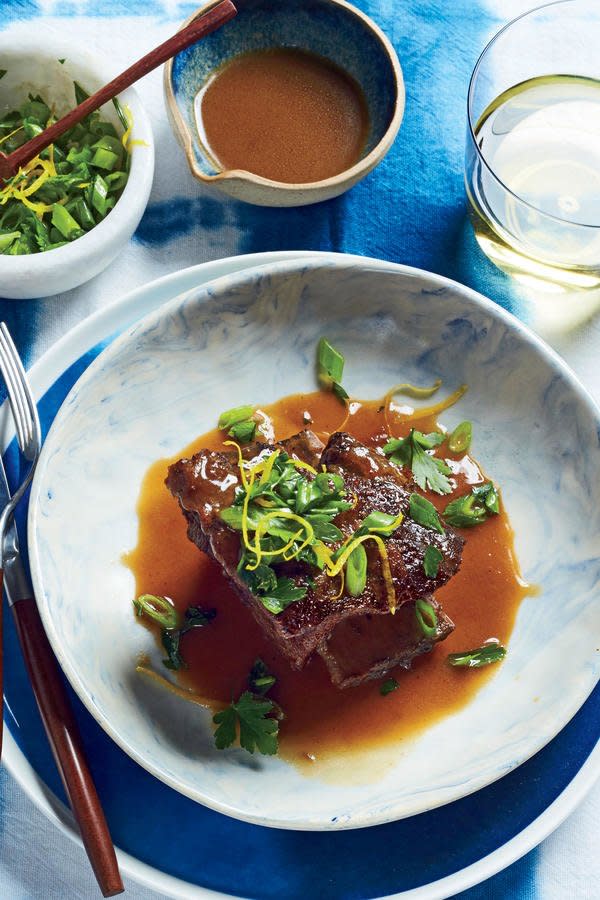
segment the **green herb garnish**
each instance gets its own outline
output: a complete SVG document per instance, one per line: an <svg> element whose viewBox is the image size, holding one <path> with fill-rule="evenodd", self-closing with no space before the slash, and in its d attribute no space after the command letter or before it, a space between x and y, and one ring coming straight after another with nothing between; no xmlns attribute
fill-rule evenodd
<svg viewBox="0 0 600 900"><path fill-rule="evenodd" d="M403 519L403 515L391 515L374 509L364 520L356 533L358 535L373 532L388 537L401 525Z"/></svg>
<svg viewBox="0 0 600 900"><path fill-rule="evenodd" d="M317 350L317 371L318 379L322 386L332 391L337 398L344 404L349 397L341 384L344 366L344 356L332 346L326 338L322 337L319 342Z"/></svg>
<svg viewBox="0 0 600 900"><path fill-rule="evenodd" d="M448 448L453 453L466 453L470 446L472 438L472 423L469 421L463 421L453 431L448 440Z"/></svg>
<svg viewBox="0 0 600 900"><path fill-rule="evenodd" d="M254 439L257 423L253 418L254 410L252 406L246 405L231 409L221 414L218 423L218 428L227 432L229 436L240 443L247 443Z"/></svg>
<svg viewBox="0 0 600 900"><path fill-rule="evenodd" d="M431 603L421 598L415 602L415 612L418 624L425 637L429 638L433 638L437 637L437 628L438 624L437 615Z"/></svg>
<svg viewBox="0 0 600 900"><path fill-rule="evenodd" d="M462 496L450 502L444 511L443 516L447 523L456 527L472 527L482 523L490 516L499 513L499 498L498 491L491 482L473 488L470 494Z"/></svg>
<svg viewBox="0 0 600 900"><path fill-rule="evenodd" d="M445 534L437 510L431 502L421 495L416 493L411 493L409 500L409 515L411 519L424 527L431 529L443 535Z"/></svg>
<svg viewBox="0 0 600 900"><path fill-rule="evenodd" d="M278 577L276 580L276 587L259 594L259 598L265 608L269 610L272 614L277 615L284 611L289 605L302 599L306 596L307 591L306 587L297 585L293 580L287 577Z"/></svg>
<svg viewBox="0 0 600 900"><path fill-rule="evenodd" d="M423 560L423 565L425 574L428 578L435 579L438 574L440 564L443 560L443 555L438 548L433 545L429 545L426 549Z"/></svg>
<svg viewBox="0 0 600 900"><path fill-rule="evenodd" d="M161 639L163 646L167 653L167 658L162 660L166 668L177 670L187 667L180 653L180 641L182 636L191 629L208 625L216 617L216 609L205 610L199 607L189 607L184 614L184 621L180 628L164 628L161 634Z"/></svg>
<svg viewBox="0 0 600 900"><path fill-rule="evenodd" d="M425 434L412 428L409 434L406 438L390 440L383 448L384 453L396 464L410 468L419 487L424 490L429 489L440 494L449 493L452 489L447 476L452 472L444 461L426 452L434 449L446 440L446 435L436 432Z"/></svg>
<svg viewBox="0 0 600 900"><path fill-rule="evenodd" d="M140 617L144 615L159 624L162 628L169 629L177 628L180 622L180 615L169 598L162 596L150 594L143 594L132 601L136 611L136 615Z"/></svg>
<svg viewBox="0 0 600 900"><path fill-rule="evenodd" d="M309 586L305 581L278 576L274 569L277 565L294 560L322 569L332 553L328 546L343 539L342 533L331 521L340 513L351 508L353 504L346 499L343 479L335 473L318 473L291 457L278 449L251 468L241 460L241 483L237 488L233 505L220 511L220 518L230 527L242 533L242 552L238 567L239 575L270 612L278 616L289 605L305 597Z"/></svg>
<svg viewBox="0 0 600 900"><path fill-rule="evenodd" d="M0 190L0 253L7 255L22 255L54 249L79 238L102 220L115 205L127 181L130 159L127 137L121 138L112 124L102 120L97 110L77 124L7 180ZM55 121L52 111L42 97L30 94L27 100L17 109L7 113L0 119L0 150L8 154L44 130ZM74 85L78 104L89 95L78 85ZM127 135L131 125L125 116Z"/></svg>
<svg viewBox="0 0 600 900"><path fill-rule="evenodd" d="M448 654L447 660L450 665L456 667L481 667L501 661L506 655L507 651L503 646L497 643L490 643L472 650Z"/></svg>
<svg viewBox="0 0 600 900"><path fill-rule="evenodd" d="M381 683L379 691L382 696L386 696L396 690L399 686L399 684L395 678L392 677Z"/></svg>
<svg viewBox="0 0 600 900"><path fill-rule="evenodd" d="M363 545L359 543L351 552L346 562L345 569L345 585L348 592L351 596L356 597L360 596L363 592L366 586L367 578L367 555Z"/></svg>
<svg viewBox="0 0 600 900"><path fill-rule="evenodd" d="M250 691L257 695L264 696L273 687L277 680L275 676L270 673L262 658L257 658L254 663L248 677L248 683Z"/></svg>
<svg viewBox="0 0 600 900"><path fill-rule="evenodd" d="M218 749L225 749L234 743L239 729L239 742L241 747L253 754L256 748L261 754L274 755L278 751L278 720L270 715L276 709L273 701L247 691L225 709L215 714L213 718L214 724L218 726L215 732L215 744Z"/></svg>

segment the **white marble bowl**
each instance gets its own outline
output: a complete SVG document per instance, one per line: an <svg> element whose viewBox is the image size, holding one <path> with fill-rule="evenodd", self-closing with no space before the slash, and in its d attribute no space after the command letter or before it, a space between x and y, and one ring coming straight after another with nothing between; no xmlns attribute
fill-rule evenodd
<svg viewBox="0 0 600 900"><path fill-rule="evenodd" d="M490 301L445 278L392 264L351 257L345 259L284 262L224 277L173 300L132 326L95 360L68 395L48 435L32 491L29 518L30 557L36 595L48 635L64 671L89 711L128 754L171 787L224 813L261 824L304 829L337 829L377 824L428 810L477 790L517 766L546 744L575 713L598 681L600 484L600 412L561 360L519 322ZM147 652L159 668L161 656L151 637L132 616L133 578L120 557L137 542L136 504L143 475L154 460L173 454L216 423L219 412L243 401L269 403L286 394L315 389L314 348L323 333L346 353L345 387L356 397L374 397L400 381L427 384L440 376L448 387L467 382L470 391L442 419L448 428L467 418L473 421L478 459L499 484L516 534L516 551L526 580L539 585L541 593L522 602L505 660L468 705L397 748L395 761L367 783L358 774L351 786L306 777L280 759L251 757L242 750L215 751L209 714L148 683L133 671L138 652Z"/></svg>
<svg viewBox="0 0 600 900"><path fill-rule="evenodd" d="M133 147L129 179L117 203L104 220L73 242L49 251L19 256L0 255L0 298L21 299L51 296L71 289L87 281L107 267L132 236L145 210L151 189L154 170L154 145L149 118L134 88L129 88L118 97L122 104L130 108L133 118L133 137L145 143ZM115 64L72 44L63 38L45 34L41 37L19 38L0 34L0 61L7 74L0 80L0 111L5 112L21 104L29 92L38 93L62 116L76 105L73 86L76 79L90 94L110 81L118 72ZM101 110L103 117L120 127L113 104L108 102Z"/></svg>

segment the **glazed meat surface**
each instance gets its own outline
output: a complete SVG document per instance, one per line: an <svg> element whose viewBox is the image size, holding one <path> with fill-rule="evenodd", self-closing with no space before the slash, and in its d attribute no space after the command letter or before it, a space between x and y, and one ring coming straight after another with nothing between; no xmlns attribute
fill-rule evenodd
<svg viewBox="0 0 600 900"><path fill-rule="evenodd" d="M308 430L275 445L319 470L322 464L343 476L347 495L357 501L353 509L340 513L333 521L347 538L373 509L396 516L401 512L405 516L399 528L385 542L396 597L397 613L390 616L389 603L378 550L370 540L363 545L369 562L366 589L356 598L345 591L338 597L341 580L294 561L277 566L277 572L305 584L307 573L313 581L306 595L276 616L267 610L236 572L240 555L240 535L221 521L219 512L232 504L239 478L236 453L203 450L189 460L183 459L171 466L165 483L178 500L188 523L188 536L201 549L215 558L256 619L294 668L301 668L315 651L321 655L327 665L333 682L344 688L369 678L380 677L396 665L409 666L415 656L428 650L451 631L454 625L435 603L439 622L436 637L425 638L419 629L414 612L415 600L429 596L459 569L463 540L449 528L443 536L419 525L408 517L409 497L415 486L405 472L389 461L380 449L368 447L344 432L333 434L326 447ZM444 554L436 578L426 578L423 566L424 551L432 544ZM256 443L243 448L244 458L255 462L273 450L275 446Z"/></svg>

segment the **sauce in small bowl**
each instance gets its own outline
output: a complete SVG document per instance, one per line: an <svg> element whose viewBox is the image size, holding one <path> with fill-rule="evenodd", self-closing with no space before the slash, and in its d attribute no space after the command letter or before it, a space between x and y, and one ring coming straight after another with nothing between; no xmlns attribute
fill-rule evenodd
<svg viewBox="0 0 600 900"><path fill-rule="evenodd" d="M238 15L222 29L179 54L165 66L165 88L168 112L177 137L183 145L192 174L199 180L243 201L266 206L297 206L330 199L346 191L373 169L388 152L401 124L404 108L404 85L399 61L392 45L373 21L343 0L315 0L309 4L296 0L281 0L275 6L267 0L238 0Z"/></svg>
<svg viewBox="0 0 600 900"><path fill-rule="evenodd" d="M228 62L207 81L195 98L195 117L200 137L217 164L224 169L243 169L272 180L288 183L305 183L318 181L338 175L358 162L367 143L369 127L368 107L363 91L354 78L330 61L315 54L293 48L273 48L241 54Z"/></svg>

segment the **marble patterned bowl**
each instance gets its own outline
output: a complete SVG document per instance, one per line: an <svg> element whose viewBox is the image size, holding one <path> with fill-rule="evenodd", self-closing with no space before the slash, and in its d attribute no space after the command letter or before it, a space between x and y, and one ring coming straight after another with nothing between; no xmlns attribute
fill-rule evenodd
<svg viewBox="0 0 600 900"><path fill-rule="evenodd" d="M473 291L435 275L388 263L350 257L329 262L296 260L226 276L177 298L131 327L94 361L67 397L47 437L30 498L29 549L36 596L50 641L69 680L88 709L114 740L141 765L178 791L221 812L263 825L318 830L374 825L431 809L477 790L522 763L555 736L589 695L599 677L600 575L598 559L600 524L600 412L560 358L509 314ZM506 659L467 706L392 750L392 762L380 767L375 755L368 780L350 767L342 784L305 776L279 758L251 757L241 749L215 750L209 714L148 682L134 671L137 653L148 653L159 670L162 653L132 615L133 578L120 557L137 542L136 504L142 478L153 461L174 454L215 423L220 412L244 401L269 403L286 394L314 390L314 348L323 333L346 353L345 387L355 396L374 397L401 380L428 385L438 376L449 386L466 382L470 387L460 404L443 415L449 429L465 418L473 421L477 458L499 484L516 534L516 550L525 579L540 586L540 596L527 597L520 606Z"/></svg>
<svg viewBox="0 0 600 900"><path fill-rule="evenodd" d="M167 109L176 134L185 151L192 174L201 182L212 185L234 198L259 205L284 207L310 204L335 197L352 187L377 165L389 150L402 122L405 96L402 72L394 48L378 26L362 12L343 0L276 0L237 0L238 16L225 26L176 56L165 65L164 82ZM274 47L290 47L299 48L327 58L349 73L362 87L369 111L370 130L362 157L354 166L339 175L316 182L303 184L284 184L241 170L220 170L201 139L195 122L194 99L200 88L219 67L240 53ZM210 2L194 13L184 25L214 3Z"/></svg>

